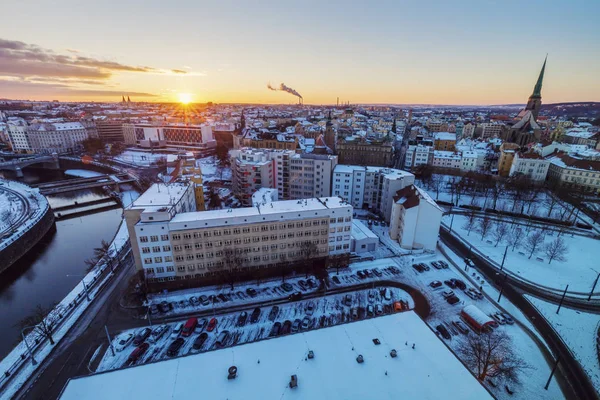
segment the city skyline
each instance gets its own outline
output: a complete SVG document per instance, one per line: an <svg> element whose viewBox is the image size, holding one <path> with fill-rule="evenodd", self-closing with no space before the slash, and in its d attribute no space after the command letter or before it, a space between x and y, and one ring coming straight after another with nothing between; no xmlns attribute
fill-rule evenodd
<svg viewBox="0 0 600 400"><path fill-rule="evenodd" d="M297 103L297 98L287 93L267 89L268 83L278 88L281 82L297 90L308 104L335 104L338 96L341 102L383 104L522 104L531 93L545 56L549 53L543 92L544 102L600 101L600 79L597 75L600 33L589 16L600 10L600 5L579 1L564 7L557 3L530 2L496 5L492 3L467 2L458 7L442 2L423 4L405 4L387 3L371 8L345 2L293 4L265 3L254 5L229 3L217 5L185 2L177 9L162 9L160 3L150 1L141 6L107 1L90 9L75 2L65 1L59 10L52 6L24 1L7 6L7 15L13 15L0 28L0 98L75 101L119 101L124 94L134 101L164 101L283 104Z"/></svg>

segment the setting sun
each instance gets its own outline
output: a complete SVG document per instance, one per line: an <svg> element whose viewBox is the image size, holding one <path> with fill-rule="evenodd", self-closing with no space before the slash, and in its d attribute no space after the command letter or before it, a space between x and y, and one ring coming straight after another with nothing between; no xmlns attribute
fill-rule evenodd
<svg viewBox="0 0 600 400"><path fill-rule="evenodd" d="M185 104L189 104L192 100L192 94L188 93L179 93L178 95L179 101L180 103Z"/></svg>

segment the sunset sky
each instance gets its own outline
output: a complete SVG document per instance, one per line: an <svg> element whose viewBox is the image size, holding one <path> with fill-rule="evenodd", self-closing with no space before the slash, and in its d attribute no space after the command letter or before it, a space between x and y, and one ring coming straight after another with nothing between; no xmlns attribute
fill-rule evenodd
<svg viewBox="0 0 600 400"><path fill-rule="evenodd" d="M524 103L531 92L545 56L549 54L542 94L544 103L575 101L600 101L600 1L507 1L382 1L378 2L330 1L154 1L74 1L21 0L3 3L0 27L0 98L43 100L119 101L124 94L138 101L177 101L179 93L191 93L192 101L278 103L294 103L297 99L288 93L267 90L268 83L278 86L282 82L298 91L308 104L332 104L337 100L364 103L487 104Z"/></svg>

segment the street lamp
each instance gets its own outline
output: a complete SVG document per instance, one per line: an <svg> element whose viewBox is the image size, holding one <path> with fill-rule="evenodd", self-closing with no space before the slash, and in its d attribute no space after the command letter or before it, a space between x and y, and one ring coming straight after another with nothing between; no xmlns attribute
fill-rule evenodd
<svg viewBox="0 0 600 400"><path fill-rule="evenodd" d="M32 350L26 337L24 333L25 330L31 328L35 329L37 327L35 326L27 326L23 328L22 327L21 333L23 340L25 343L31 358L32 364L34 366L38 364L34 357Z"/></svg>
<svg viewBox="0 0 600 400"><path fill-rule="evenodd" d="M592 268L589 269L591 269L598 274L595 280L592 288L589 295L587 300L590 301L597 284L600 277L600 272L599 272Z"/></svg>
<svg viewBox="0 0 600 400"><path fill-rule="evenodd" d="M88 288L86 284L84 279L86 275L70 274L65 275L68 277L82 277L82 279L81 281L83 285L87 300L90 301L91 301L91 297L90 299Z"/></svg>

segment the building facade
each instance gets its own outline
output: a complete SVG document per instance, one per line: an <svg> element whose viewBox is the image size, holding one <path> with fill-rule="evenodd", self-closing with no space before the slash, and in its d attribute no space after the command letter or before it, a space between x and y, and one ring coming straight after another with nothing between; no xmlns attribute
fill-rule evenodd
<svg viewBox="0 0 600 400"><path fill-rule="evenodd" d="M95 123L98 136L103 142L108 143L121 143L125 142L123 131L123 125L121 121L97 121Z"/></svg>
<svg viewBox="0 0 600 400"><path fill-rule="evenodd" d="M27 129L27 133L32 151L43 154L50 154L55 153L59 154L70 153L79 150L82 142L89 138L86 128L80 122L66 122L64 123L42 123L30 125Z"/></svg>
<svg viewBox="0 0 600 400"><path fill-rule="evenodd" d="M199 279L229 273L234 269L241 272L263 269L275 271L287 265L301 262L308 259L342 255L350 252L353 208L337 197L297 200L279 201L256 207L183 213L174 215L153 209L142 212L140 220L135 226L137 245L139 249L142 269L149 282L159 282L183 279ZM164 248L170 249L169 261L165 262ZM157 240L164 238L164 243ZM155 254L154 250L162 250Z"/></svg>
<svg viewBox="0 0 600 400"><path fill-rule="evenodd" d="M544 182L547 176L550 162L537 153L529 152L531 153L523 153L519 152L515 154L511 166L509 176L521 175L528 176L532 181L539 182Z"/></svg>
<svg viewBox="0 0 600 400"><path fill-rule="evenodd" d="M28 124L23 120L19 120L17 121L12 121L8 122L7 126L7 130L10 144L13 151L18 152L31 152L32 149L27 132Z"/></svg>
<svg viewBox="0 0 600 400"><path fill-rule="evenodd" d="M443 211L427 193L414 185L409 185L395 193L389 226L389 232L391 239L397 240L402 247L406 249L421 249L435 251L442 217Z"/></svg>
<svg viewBox="0 0 600 400"><path fill-rule="evenodd" d="M392 163L394 154L394 147L392 141L384 140L370 141L359 139L348 140L346 138L338 140L336 147L337 154L339 159L339 163L343 164L360 165L369 165L387 167Z"/></svg>

